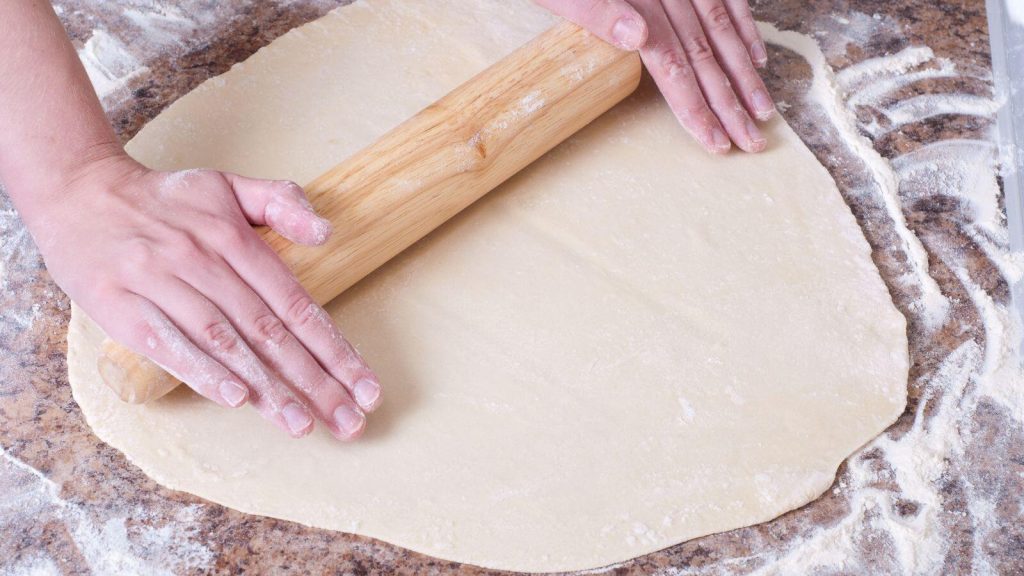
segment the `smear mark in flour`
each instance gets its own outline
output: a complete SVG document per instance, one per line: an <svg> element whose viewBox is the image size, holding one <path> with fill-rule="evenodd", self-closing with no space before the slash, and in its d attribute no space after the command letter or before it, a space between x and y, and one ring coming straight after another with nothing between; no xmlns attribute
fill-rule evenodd
<svg viewBox="0 0 1024 576"><path fill-rule="evenodd" d="M57 522L62 523L93 574L142 574L158 576L179 574L188 571L210 568L215 554L203 543L197 520L203 506L192 505L179 508L174 519L157 528L144 525L151 518L144 510L132 508L123 516L114 515L102 521L96 520L85 507L62 498L60 487L40 472L14 456L5 447L0 447L0 534L9 534L19 527ZM24 574L48 574L59 559L48 558L41 552L20 560L14 565L4 567L5 573Z"/></svg>

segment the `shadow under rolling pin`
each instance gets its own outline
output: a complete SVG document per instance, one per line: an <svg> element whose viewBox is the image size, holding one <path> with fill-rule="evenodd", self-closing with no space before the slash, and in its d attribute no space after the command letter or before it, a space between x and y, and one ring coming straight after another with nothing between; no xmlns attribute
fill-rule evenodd
<svg viewBox="0 0 1024 576"><path fill-rule="evenodd" d="M638 54L621 51L568 22L562 22L476 76L306 186L307 195L319 214L335 224L335 233L324 246L308 247L293 244L265 228L260 233L319 304L325 304L627 97L637 88L642 71ZM164 396L181 382L152 362L108 338L102 345L98 366L102 379L126 402L143 403Z"/></svg>

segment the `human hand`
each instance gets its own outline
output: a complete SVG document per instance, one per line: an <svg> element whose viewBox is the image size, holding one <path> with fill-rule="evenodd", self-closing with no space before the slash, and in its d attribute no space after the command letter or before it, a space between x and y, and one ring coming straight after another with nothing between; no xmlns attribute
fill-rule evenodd
<svg viewBox="0 0 1024 576"><path fill-rule="evenodd" d="M324 244L330 233L330 223L316 216L299 186L291 182L256 180L217 171L156 172L147 169L122 153L89 163L68 179L54 202L26 219L54 279L69 296L114 339L158 363L206 398L230 408L252 403L263 416L296 438L312 432L315 414L338 440L356 439L364 430L365 414L378 406L380 390L376 377L331 321L251 225L267 225L293 242L309 245Z"/></svg>
<svg viewBox="0 0 1024 576"><path fill-rule="evenodd" d="M746 0L536 0L538 4L565 18L578 24L608 42L627 50L639 50L643 61L680 123L711 153L725 153L731 148L730 140L746 152L757 152L765 149L766 141L753 119L767 120L775 113L775 107L756 69L766 65L767 53Z"/></svg>

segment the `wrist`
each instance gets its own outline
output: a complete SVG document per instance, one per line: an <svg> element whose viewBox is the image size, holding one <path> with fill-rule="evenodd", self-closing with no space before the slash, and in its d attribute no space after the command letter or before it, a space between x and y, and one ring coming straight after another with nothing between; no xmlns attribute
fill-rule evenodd
<svg viewBox="0 0 1024 576"><path fill-rule="evenodd" d="M125 178L148 170L128 155L120 144L113 142L105 142L86 147L67 162L43 195L51 195L50 201L64 201L70 195L76 194L83 190L95 188L97 184L114 184Z"/></svg>
<svg viewBox="0 0 1024 576"><path fill-rule="evenodd" d="M120 145L115 142L92 145L67 156L67 160L45 177L36 178L30 183L11 184L11 193L23 222L33 235L40 228L52 225L52 220L59 212L66 212L68 204L80 204L82 200L88 201L87 196L108 192L119 184L149 171L128 155Z"/></svg>

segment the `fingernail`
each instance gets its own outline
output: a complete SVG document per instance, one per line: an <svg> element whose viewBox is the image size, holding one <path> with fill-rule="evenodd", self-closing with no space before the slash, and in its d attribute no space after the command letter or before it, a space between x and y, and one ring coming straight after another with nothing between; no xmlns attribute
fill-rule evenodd
<svg viewBox="0 0 1024 576"><path fill-rule="evenodd" d="M763 41L758 40L751 44L751 57L754 63L758 67L763 67L767 62L767 53Z"/></svg>
<svg viewBox="0 0 1024 576"><path fill-rule="evenodd" d="M238 407L244 404L247 398L247 389L239 384L229 380L221 382L218 388L219 393L224 400L232 407Z"/></svg>
<svg viewBox="0 0 1024 576"><path fill-rule="evenodd" d="M757 151L761 149L766 142L766 140L760 131L752 120L748 120L746 126L748 138L748 149L751 151Z"/></svg>
<svg viewBox="0 0 1024 576"><path fill-rule="evenodd" d="M311 225L313 233L313 238L315 245L322 245L329 239L332 233L332 226L329 221L314 214L314 218Z"/></svg>
<svg viewBox="0 0 1024 576"><path fill-rule="evenodd" d="M359 432L365 424L365 417L362 413L347 405L340 405L334 412L333 416L337 424L347 435L351 436Z"/></svg>
<svg viewBox="0 0 1024 576"><path fill-rule="evenodd" d="M378 384L368 379L362 379L357 382L353 388L355 398L358 404L365 410L369 410L373 408L380 396L380 388Z"/></svg>
<svg viewBox="0 0 1024 576"><path fill-rule="evenodd" d="M775 110L774 104L769 96L763 89L758 88L752 92L751 96L756 114L760 120L766 120L774 114Z"/></svg>
<svg viewBox="0 0 1024 576"><path fill-rule="evenodd" d="M643 40L643 26L633 18L622 18L615 23L612 30L612 36L620 48L627 50L636 50L640 48Z"/></svg>
<svg viewBox="0 0 1024 576"><path fill-rule="evenodd" d="M308 432L312 424L312 418L306 410L300 405L292 402L283 408L282 414L289 429L294 436L301 436Z"/></svg>
<svg viewBox="0 0 1024 576"><path fill-rule="evenodd" d="M718 128L713 128L710 133L710 141L709 143L714 153L719 153L727 151L732 146L729 138L725 133L725 132Z"/></svg>

